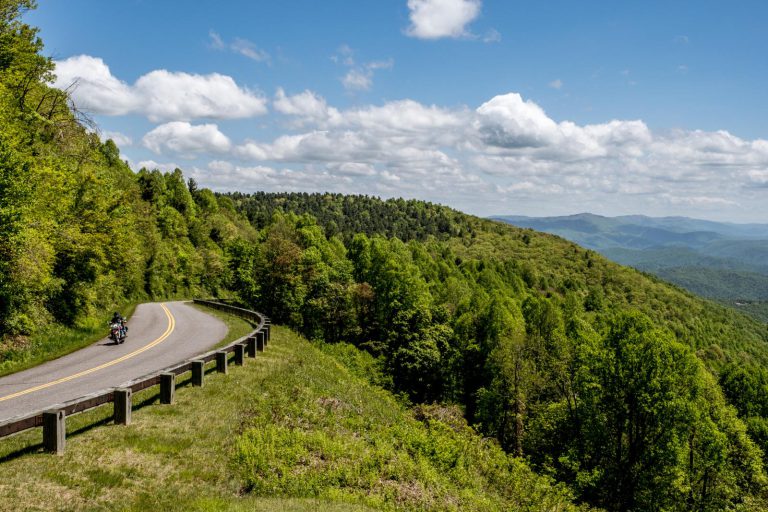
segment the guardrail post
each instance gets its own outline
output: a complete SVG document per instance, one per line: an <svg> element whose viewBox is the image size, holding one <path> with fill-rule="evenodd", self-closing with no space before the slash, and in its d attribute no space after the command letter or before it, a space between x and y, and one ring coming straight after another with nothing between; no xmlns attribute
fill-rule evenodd
<svg viewBox="0 0 768 512"><path fill-rule="evenodd" d="M242 366L244 363L244 350L245 348L243 344L235 344L234 347L234 363L239 366Z"/></svg>
<svg viewBox="0 0 768 512"><path fill-rule="evenodd" d="M264 324L265 338L265 346L267 345L271 338L271 321L268 319L266 319Z"/></svg>
<svg viewBox="0 0 768 512"><path fill-rule="evenodd" d="M205 366L205 362L201 360L195 360L191 362L192 379L192 385L195 386L202 387L203 385Z"/></svg>
<svg viewBox="0 0 768 512"><path fill-rule="evenodd" d="M254 336L249 336L246 343L247 353L248 357L253 358L257 357L256 356L256 337Z"/></svg>
<svg viewBox="0 0 768 512"><path fill-rule="evenodd" d="M45 452L54 453L60 455L64 453L66 438L65 415L65 411L63 410L51 410L43 412L43 441Z"/></svg>
<svg viewBox="0 0 768 512"><path fill-rule="evenodd" d="M260 331L256 333L256 347L259 352L263 352L265 348L265 333L262 331Z"/></svg>
<svg viewBox="0 0 768 512"><path fill-rule="evenodd" d="M161 404L173 404L175 397L175 373L160 373L160 400Z"/></svg>
<svg viewBox="0 0 768 512"><path fill-rule="evenodd" d="M228 361L227 357L228 355L226 351L217 351L215 355L216 359L216 369L218 373L227 374L228 372Z"/></svg>
<svg viewBox="0 0 768 512"><path fill-rule="evenodd" d="M116 388L114 391L114 423L118 425L130 425L131 421L132 405L132 390L129 388Z"/></svg>

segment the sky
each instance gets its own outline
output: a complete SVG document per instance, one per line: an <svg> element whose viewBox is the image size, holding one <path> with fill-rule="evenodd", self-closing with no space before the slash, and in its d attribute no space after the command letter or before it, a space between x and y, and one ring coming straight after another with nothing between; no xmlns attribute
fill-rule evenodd
<svg viewBox="0 0 768 512"><path fill-rule="evenodd" d="M605 215L679 215L733 222L768 222L768 1L663 0L627 1L400 0L162 1L39 0L37 9L24 15L27 23L39 27L46 51L56 62L56 87L69 90L76 107L96 120L102 139L113 138L132 168L181 169L201 185L217 191L326 191L421 199L445 204L472 214L566 215L585 211Z"/></svg>

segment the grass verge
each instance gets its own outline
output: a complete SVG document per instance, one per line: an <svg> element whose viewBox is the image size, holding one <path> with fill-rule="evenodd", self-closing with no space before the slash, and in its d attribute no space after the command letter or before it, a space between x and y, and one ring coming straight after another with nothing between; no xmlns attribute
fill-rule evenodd
<svg viewBox="0 0 768 512"><path fill-rule="evenodd" d="M182 385L172 406L156 405L152 389L136 395L134 403L150 404L135 411L133 424L126 427L111 425L109 406L68 419L68 431L79 433L68 438L67 452L61 457L38 453L39 431L0 441L0 510L211 510L343 511L394 510L573 510L567 491L532 473L523 462L505 455L494 443L474 435L454 409L433 406L408 410L390 394L348 370L346 364L354 357L357 368L369 364L365 357L344 349L341 358L320 350L288 329L275 327L268 350L242 367L232 367L228 375L209 373L203 389Z"/></svg>

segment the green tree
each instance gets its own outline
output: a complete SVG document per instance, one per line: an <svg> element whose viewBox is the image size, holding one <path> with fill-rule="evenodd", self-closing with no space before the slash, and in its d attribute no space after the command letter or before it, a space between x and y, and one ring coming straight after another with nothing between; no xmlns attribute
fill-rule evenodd
<svg viewBox="0 0 768 512"><path fill-rule="evenodd" d="M478 391L479 412L478 418L481 422L485 431L497 437L504 448L518 456L522 456L528 401L535 373L533 362L529 356L525 332L525 323L519 306L515 302L498 295L491 300L486 311L480 320L483 326L482 342L483 352L487 353L485 370L487 385Z"/></svg>
<svg viewBox="0 0 768 512"><path fill-rule="evenodd" d="M29 298L24 286L23 277L19 272L25 244L23 226L24 205L30 196L29 179L29 164L21 160L0 135L0 335L28 332L31 327L31 321L26 315L27 302Z"/></svg>
<svg viewBox="0 0 768 512"><path fill-rule="evenodd" d="M622 313L611 319L602 344L581 354L581 370L577 385L580 398L581 440L575 444L578 472L577 478L585 497L613 511L667 509L689 502L698 510L720 510L736 504L742 499L734 490L733 481L740 481L748 487L759 486L764 477L755 459L759 454L717 395L700 364L690 350L654 327L647 317L636 313Z"/></svg>

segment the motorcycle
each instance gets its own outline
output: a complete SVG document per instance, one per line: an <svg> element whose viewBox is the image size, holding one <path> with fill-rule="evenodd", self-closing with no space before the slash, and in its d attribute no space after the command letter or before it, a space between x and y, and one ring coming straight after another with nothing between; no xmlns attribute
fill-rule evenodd
<svg viewBox="0 0 768 512"><path fill-rule="evenodd" d="M127 334L127 330L120 322L115 322L110 324L110 333L109 338L116 344L120 344L124 342Z"/></svg>

